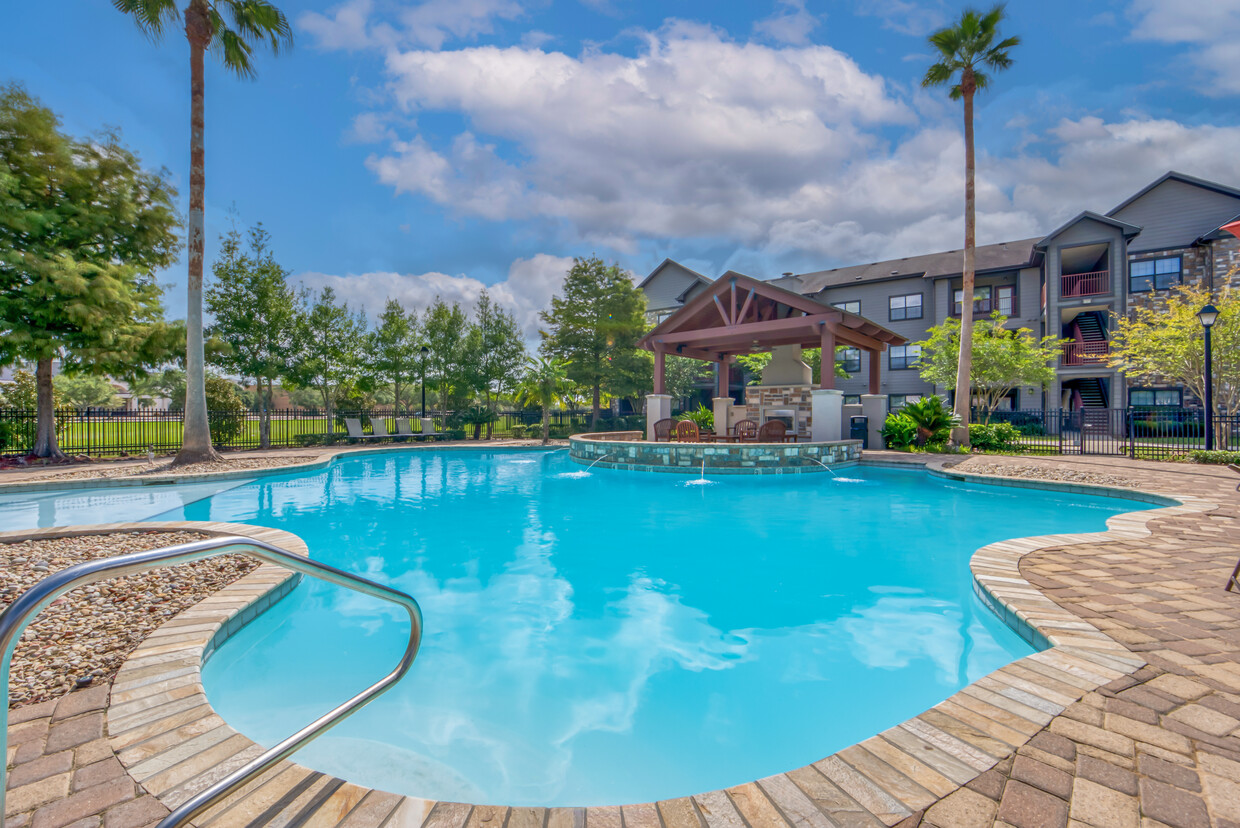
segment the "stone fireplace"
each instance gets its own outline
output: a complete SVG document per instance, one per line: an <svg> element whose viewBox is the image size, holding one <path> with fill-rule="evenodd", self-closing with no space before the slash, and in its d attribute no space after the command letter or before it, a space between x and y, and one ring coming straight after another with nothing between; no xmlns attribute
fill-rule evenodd
<svg viewBox="0 0 1240 828"><path fill-rule="evenodd" d="M770 420L782 420L788 427L789 432L809 436L812 422L812 388L808 385L764 385L762 386L750 386L745 389L746 400L738 418L750 419L761 425Z"/></svg>

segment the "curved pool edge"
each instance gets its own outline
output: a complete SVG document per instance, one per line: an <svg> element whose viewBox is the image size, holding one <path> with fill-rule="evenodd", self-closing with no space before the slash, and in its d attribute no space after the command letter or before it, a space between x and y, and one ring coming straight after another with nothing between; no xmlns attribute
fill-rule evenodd
<svg viewBox="0 0 1240 828"><path fill-rule="evenodd" d="M1068 706L1087 693L1141 668L1147 662L1085 620L1058 606L1019 573L1019 560L1042 548L1151 536L1150 522L1163 517L1212 511L1218 505L1192 496L1038 481L1036 488L1072 489L1178 504L1112 516L1104 532L1022 538L990 544L976 551L969 562L976 590L1011 623L1037 632L1051 648L1019 659L975 681L919 715L805 767L722 790L656 802L588 808L512 808L435 801L382 792L329 777L286 760L198 821L203 826L220 816L233 825L283 813L329 826L347 821L350 828L397 826L463 828L475 810L546 828L582 828L587 823L605 828L733 828L740 825L822 825L821 816L892 825L943 798L1011 755ZM201 665L212 649L290 589L291 573L265 565L166 622L133 652L114 680L107 718L112 748L131 777L171 808L262 751L260 747L227 725L211 707L201 683ZM248 525L188 521L67 527L0 534L0 543L28 538L130 531L188 531L255 536L307 555L306 545L290 533ZM968 482L1020 486L1029 481L948 471L937 459L897 464Z"/></svg>

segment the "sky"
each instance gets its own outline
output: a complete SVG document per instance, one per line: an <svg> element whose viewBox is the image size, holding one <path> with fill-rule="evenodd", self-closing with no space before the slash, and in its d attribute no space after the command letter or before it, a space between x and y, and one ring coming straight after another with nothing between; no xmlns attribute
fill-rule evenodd
<svg viewBox="0 0 1240 828"><path fill-rule="evenodd" d="M230 224L264 223L278 259L308 288L331 287L374 316L390 296L422 308L438 295L470 305L483 287L515 314L529 336L574 256L598 255L642 278L669 256L711 277L731 269L762 278L961 247L963 239L963 137L961 108L941 89L923 89L920 82L932 60L926 35L960 15L963 4L943 0L561 0L276 0L295 28L293 49L257 58L257 80L238 80L207 57L207 265ZM1240 186L1240 0L1011 0L1002 34L1021 36L1012 67L978 97L978 243L1035 237L1086 209L1104 212L1169 169ZM185 208L188 193L189 89L188 45L177 27L156 44L105 0L61 0L6 6L0 83L21 82L78 136L115 126L148 167L166 168ZM184 261L161 275L171 316L184 314Z"/></svg>

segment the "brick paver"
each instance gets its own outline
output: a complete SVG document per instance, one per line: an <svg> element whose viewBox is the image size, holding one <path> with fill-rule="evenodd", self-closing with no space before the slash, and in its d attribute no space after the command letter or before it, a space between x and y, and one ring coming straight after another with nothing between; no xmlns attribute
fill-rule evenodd
<svg viewBox="0 0 1240 828"><path fill-rule="evenodd" d="M1143 491L1191 496L1218 506L1163 510L1152 518L1113 518L1107 537L1062 536L1055 543L1016 541L982 549L972 564L981 584L1020 622L1050 636L1056 647L1002 668L913 719L808 767L737 787L664 802L589 809L512 809L420 800L372 791L284 762L199 819L199 824L457 828L490 825L533 828L825 828L835 825L955 828L1240 827L1240 597L1221 588L1240 553L1240 480L1218 468L1094 458L985 458L985 463L1044 464L1132 479ZM105 718L106 686L9 712L9 828L139 828L153 824L169 812L159 798L176 799L258 749L226 726L197 696L183 694L187 672L195 689L197 656L215 628L269 593L283 575L262 570L170 621L158 654L135 653L112 687L113 707ZM145 703L175 692L165 717L145 715ZM181 642L176 627L195 630ZM240 528L206 523L219 532ZM952 469L967 474L970 459Z"/></svg>

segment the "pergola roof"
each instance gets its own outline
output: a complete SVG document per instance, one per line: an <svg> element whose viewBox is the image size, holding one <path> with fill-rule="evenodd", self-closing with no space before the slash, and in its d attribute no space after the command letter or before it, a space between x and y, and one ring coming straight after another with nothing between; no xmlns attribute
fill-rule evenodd
<svg viewBox="0 0 1240 828"><path fill-rule="evenodd" d="M768 351L780 345L799 345L804 348L818 348L823 340L824 329L832 334L837 346L854 347L875 353L885 350L888 345L904 345L908 339L865 318L768 283L730 271L648 333L638 344L648 350L712 361L719 361L733 355Z"/></svg>

